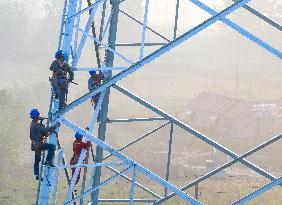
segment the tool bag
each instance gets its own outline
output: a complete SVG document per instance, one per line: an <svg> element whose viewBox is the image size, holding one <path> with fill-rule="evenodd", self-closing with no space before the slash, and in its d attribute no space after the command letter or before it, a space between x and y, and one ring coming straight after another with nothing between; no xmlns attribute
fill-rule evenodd
<svg viewBox="0 0 282 205"><path fill-rule="evenodd" d="M68 86L67 79L66 77L58 77L57 80L57 84L59 88L64 90L67 89L67 84Z"/></svg>

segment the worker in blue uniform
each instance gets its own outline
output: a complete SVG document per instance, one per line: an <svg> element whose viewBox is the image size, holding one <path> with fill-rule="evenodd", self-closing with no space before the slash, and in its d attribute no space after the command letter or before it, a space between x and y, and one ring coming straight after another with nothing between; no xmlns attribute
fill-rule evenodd
<svg viewBox="0 0 282 205"><path fill-rule="evenodd" d="M94 90L102 84L103 76L103 75L98 73L94 70L90 70L92 71L89 71L90 77L88 80L88 89L90 92ZM91 100L91 101L94 106L94 108L95 110L98 103L100 95L100 93L99 93L95 95L94 95Z"/></svg>
<svg viewBox="0 0 282 205"><path fill-rule="evenodd" d="M68 84L74 80L74 74L71 68L67 62L65 60L65 55L63 51L59 49L55 54L55 58L57 59L53 61L49 69L54 73L50 79L53 89L55 93L55 97L59 99L59 109L61 109L66 106L67 95L68 91Z"/></svg>
<svg viewBox="0 0 282 205"><path fill-rule="evenodd" d="M46 142L46 138L53 132L55 132L55 129L60 126L60 123L58 123L54 126L49 127L45 127L42 123L42 119L40 116L40 112L36 109L32 109L30 112L30 117L32 120L30 126L30 128L31 150L35 152L34 171L34 175L36 176L36 180L40 179L39 178L39 164L41 160L41 157L42 151L47 150L48 152L45 163L44 164L51 167L54 167L53 160L55 152L55 145L47 143Z"/></svg>

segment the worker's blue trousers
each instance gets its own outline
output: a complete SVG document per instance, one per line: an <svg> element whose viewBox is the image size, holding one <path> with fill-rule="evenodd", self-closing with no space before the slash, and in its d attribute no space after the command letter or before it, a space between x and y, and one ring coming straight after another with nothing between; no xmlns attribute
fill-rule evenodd
<svg viewBox="0 0 282 205"><path fill-rule="evenodd" d="M44 143L41 149L42 151L47 150L48 152L46 159L46 161L51 162L52 162L55 154L55 145L46 143ZM36 149L35 153L34 170L34 175L39 175L39 164L41 160L41 151L37 151Z"/></svg>

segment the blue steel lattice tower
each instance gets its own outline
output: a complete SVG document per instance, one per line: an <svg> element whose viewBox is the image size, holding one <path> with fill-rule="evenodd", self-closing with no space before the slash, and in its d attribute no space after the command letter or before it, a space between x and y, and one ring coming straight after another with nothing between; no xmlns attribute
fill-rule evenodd
<svg viewBox="0 0 282 205"><path fill-rule="evenodd" d="M276 177L245 159L259 150L279 140L281 135L277 136L241 155L235 153L201 133L117 84L117 82L125 78L132 73L155 60L160 56L202 31L214 23L220 21L261 47L281 60L282 56L280 51L225 17L238 9L245 9L281 32L281 25L246 4L252 0L234 0L234 3L219 13L199 0L176 0L173 33L173 39L169 39L147 25L150 0L145 0L143 22L120 8L120 4L126 4L127 0L97 0L93 3L89 0L65 0L58 48L64 51L72 68L76 73L92 70L99 70L105 77L103 84L94 90L73 101L62 110L58 110L58 103L51 93L50 101L49 124L60 122L65 126L84 135L87 139L96 145L96 157L88 164L82 164L86 154L86 150L82 151L77 165L66 165L64 159L63 150L58 144L55 134L51 134L49 142L57 146L58 150L57 168L41 167L41 173L44 177L42 184L39 180L36 204L46 205L51 203L58 204L59 174L61 169L64 169L68 180L68 190L65 194L63 204L84 204L91 199L90 204L107 203L126 203L133 204L134 202L160 204L176 196L180 197L188 204L203 204L185 192L185 191L235 163L239 162L270 180L270 183L234 203L242 204L281 183L281 177ZM183 187L177 187L169 182L171 155L171 148L174 126L178 127L198 138L232 158L231 161L213 170ZM120 152L167 125L170 125L167 160L165 180ZM164 121L162 125L117 150L105 143L106 127L108 122L141 122ZM109 97L111 87L157 114L159 117L110 120L108 118L108 111ZM211 15L210 18L179 36L177 34L179 10L179 3L191 2ZM83 129L65 117L66 113L84 103L96 94L101 94L88 130ZM142 27L140 42L120 45L116 42L118 29L126 29L126 25L118 24L119 15L123 15ZM125 179L131 183L129 198L117 199L103 199L99 197L99 190L119 178ZM86 43L89 39L94 43L97 60L97 67L91 66L80 68L79 64L82 55L86 49ZM151 190L137 180L137 174L142 174L165 190L164 195L160 195ZM121 46L136 47L139 51L139 58L135 61L115 50L117 45ZM80 194L74 192L75 182L80 168L91 170L89 175L84 175ZM164 43L146 43L146 36L148 32L152 33L162 39ZM101 168L110 169L115 175L101 182ZM135 188L138 187L151 196L147 199L136 198ZM145 46L157 47L152 53L145 56L144 51ZM71 166L75 168L74 176L69 180L68 171ZM115 64L114 57L122 61L128 66L120 66ZM104 63L99 57L103 48L105 52ZM112 156L116 157L119 161L104 162ZM95 128L98 124L98 137L93 136ZM108 151L109 155L103 157L103 151ZM101 122L97 123L99 112ZM99 32L96 36L96 30L99 26ZM103 39L108 36L107 42Z"/></svg>

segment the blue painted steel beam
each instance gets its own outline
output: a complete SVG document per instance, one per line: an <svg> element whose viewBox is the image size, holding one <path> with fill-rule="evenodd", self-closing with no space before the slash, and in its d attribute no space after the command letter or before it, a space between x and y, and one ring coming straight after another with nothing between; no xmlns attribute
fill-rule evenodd
<svg viewBox="0 0 282 205"><path fill-rule="evenodd" d="M279 178L264 186L241 199L234 203L234 205L240 205L244 204L257 197L265 192L269 190L275 186L280 185L278 184L282 183L282 177Z"/></svg>
<svg viewBox="0 0 282 205"><path fill-rule="evenodd" d="M121 119L110 119L106 122L109 123L115 123L130 122L144 122L159 121L166 120L165 118L161 117L153 117L151 118L137 118Z"/></svg>
<svg viewBox="0 0 282 205"><path fill-rule="evenodd" d="M58 169L56 170L55 171L54 175L52 179L53 191L53 205L56 205L57 203L57 193L59 181L59 171ZM57 166L60 166L62 162L63 157L63 153L64 154L62 149L58 150L58 157Z"/></svg>
<svg viewBox="0 0 282 205"><path fill-rule="evenodd" d="M109 51L110 48L111 50L115 51L115 47L117 32L119 8L119 0L111 0L110 2L112 7L111 10L110 25L109 30L108 41L109 49L107 50L105 52L105 65L108 67L113 67L114 63L114 57L115 59L114 53ZM105 141L106 137L106 130L107 126L106 122L108 118L108 109L110 92L110 88L106 88L108 89L105 89L105 95L100 114L100 122L98 130L98 139L102 141ZM100 167L97 167L94 174L93 182L92 186L95 187L99 185L102 171ZM103 157L103 149L99 146L97 144L96 149L96 156L95 158L96 162L100 162ZM91 200L93 204L98 205L99 191L101 190L97 189L96 191L92 192L91 193ZM108 75L103 77L105 81L112 77L112 72L110 71Z"/></svg>
<svg viewBox="0 0 282 205"><path fill-rule="evenodd" d="M144 16L143 21L141 42L140 52L139 59L140 61L143 58L144 54L144 44L146 32L147 22L148 17L149 1L151 0L144 0L146 1L145 6Z"/></svg>
<svg viewBox="0 0 282 205"><path fill-rule="evenodd" d="M111 12L108 18L105 28L103 28L102 33L100 33L99 37L99 41L101 41L102 42L106 34L106 30L107 31L110 24L111 19L113 14L113 10L111 8Z"/></svg>
<svg viewBox="0 0 282 205"><path fill-rule="evenodd" d="M96 166L92 171L91 175L90 173L90 178L88 182L87 189L88 191L92 186L92 185L94 174L96 170ZM85 199L87 198L88 194L87 193L81 198L80 199L80 200L82 203L84 205ZM81 189L81 194L82 194L86 191L84 190L82 191Z"/></svg>
<svg viewBox="0 0 282 205"><path fill-rule="evenodd" d="M102 41L102 35L104 24L105 17L106 13L107 0L105 0L103 3L102 15L101 19L100 28L99 36L99 40Z"/></svg>
<svg viewBox="0 0 282 205"><path fill-rule="evenodd" d="M73 48L74 54L72 55L76 56L77 47L78 37L78 30L76 29L75 33L74 42ZM79 0L78 8L78 12L81 11L82 4L82 0ZM79 27L80 25L80 16L78 16L76 20L76 26Z"/></svg>
<svg viewBox="0 0 282 205"><path fill-rule="evenodd" d="M179 0L177 0L176 5L175 17L174 28L173 38L174 40L177 36L178 21L179 11Z"/></svg>
<svg viewBox="0 0 282 205"><path fill-rule="evenodd" d="M141 46L141 43L116 43L116 46L121 47L136 47ZM158 42L156 43L146 43L142 44L146 47L147 46L162 46L166 44L167 43L161 43L163 42L158 43Z"/></svg>
<svg viewBox="0 0 282 205"><path fill-rule="evenodd" d="M97 7L99 6L98 2L100 3L103 1L101 0L99 2L98 0L96 4L95 2L95 5L90 11L89 19L88 20L82 35L78 48L76 52L76 55L73 61L72 66L72 67L76 67L80 58L82 50L85 44L87 37L87 35L89 32L95 16L96 10L97 12ZM72 28L76 28L80 31L79 27L72 26L74 27Z"/></svg>
<svg viewBox="0 0 282 205"><path fill-rule="evenodd" d="M101 202L106 203L129 203L130 201L130 199L100 199L97 201ZM155 199L133 199L134 202L139 203L151 203L155 201ZM90 205L92 203L88 204Z"/></svg>
<svg viewBox="0 0 282 205"><path fill-rule="evenodd" d="M79 68L75 67L77 68L72 68L73 71L87 71L87 72L92 70L101 71L101 70L104 71L121 70L125 70L129 67L100 67L84 68Z"/></svg>
<svg viewBox="0 0 282 205"><path fill-rule="evenodd" d="M176 125L181 128L185 130L196 137L200 139L219 150L224 153L235 159L239 157L239 155L238 155L219 144L214 141L206 136L190 127L184 123L168 114L154 106L144 100L118 85L113 85L113 88L126 95L132 99L148 108L159 115L160 115L169 120ZM242 163L253 170L271 180L275 180L276 178L267 172L248 161L244 159L240 159L241 164Z"/></svg>
<svg viewBox="0 0 282 205"><path fill-rule="evenodd" d="M62 16L61 20L61 24L60 33L58 45L58 50L61 49L62 40L64 28L65 22L66 14L67 0L65 0L64 3L64 7Z"/></svg>
<svg viewBox="0 0 282 205"><path fill-rule="evenodd" d="M260 39L243 28L231 21L226 18L222 18L221 21L225 24L238 32L242 35L254 42L261 47L267 50L267 51L281 59L282 59L282 53L278 50L274 48L270 45ZM217 12L200 1L198 0L188 0L190 1L205 11L212 15L216 15L217 13Z"/></svg>
<svg viewBox="0 0 282 205"><path fill-rule="evenodd" d="M178 196L192 204L197 204L195 205L202 204L202 203L196 200L195 199L171 184L152 172L147 169L139 164L139 163L135 162L123 154L119 152L96 137L90 134L69 120L65 118L63 120L62 118L62 123L73 130L78 132L84 136L87 140L94 143L100 147L102 149L111 153L118 158L126 163L130 165L135 165L137 170L142 174L143 174L148 177L155 182L161 185L171 191L177 194ZM76 200L80 199L77 196ZM94 189L97 190L97 187Z"/></svg>
<svg viewBox="0 0 282 205"><path fill-rule="evenodd" d="M166 181L169 181L170 171L171 156L172 150L173 133L174 129L173 128L173 123L171 123L170 131L169 134L168 149L167 161L166 172ZM167 196L167 189L165 189L164 197L165 196Z"/></svg>
<svg viewBox="0 0 282 205"><path fill-rule="evenodd" d="M119 166L123 166L127 165L127 163L121 162L106 162L104 163L87 164L81 164L69 165L71 164L67 165L62 165L58 167L54 168L57 169L62 169L69 168L67 169L75 168L79 168L77 167L84 168L90 168L101 167L105 167L112 166L110 167Z"/></svg>
<svg viewBox="0 0 282 205"><path fill-rule="evenodd" d="M169 51L173 48L202 31L217 21L229 14L238 9L243 5L251 1L252 0L241 0L229 7L222 11L218 14L212 17L195 27L190 30L177 38L149 55L145 57L140 61L137 62L131 66L126 70L116 75L111 79L103 84L93 91L86 94L68 105L63 109L56 113L55 112L55 116L58 117L62 115L84 102L88 100L93 96L116 83L118 81L126 77L140 68L156 59L160 56Z"/></svg>
<svg viewBox="0 0 282 205"><path fill-rule="evenodd" d="M71 47L73 32L74 19L68 19L68 17L69 17L75 13L76 11L77 4L77 0L71 0L73 1L69 2L67 10L67 19L65 23L65 27L63 35L63 41L62 50L64 51L66 60L67 62L69 59L69 57L71 53ZM61 34L62 36L62 33Z"/></svg>
<svg viewBox="0 0 282 205"><path fill-rule="evenodd" d="M130 196L130 200L129 205L133 205L134 201L135 188L136 174L136 167L134 164L133 169L132 178L131 185Z"/></svg>

